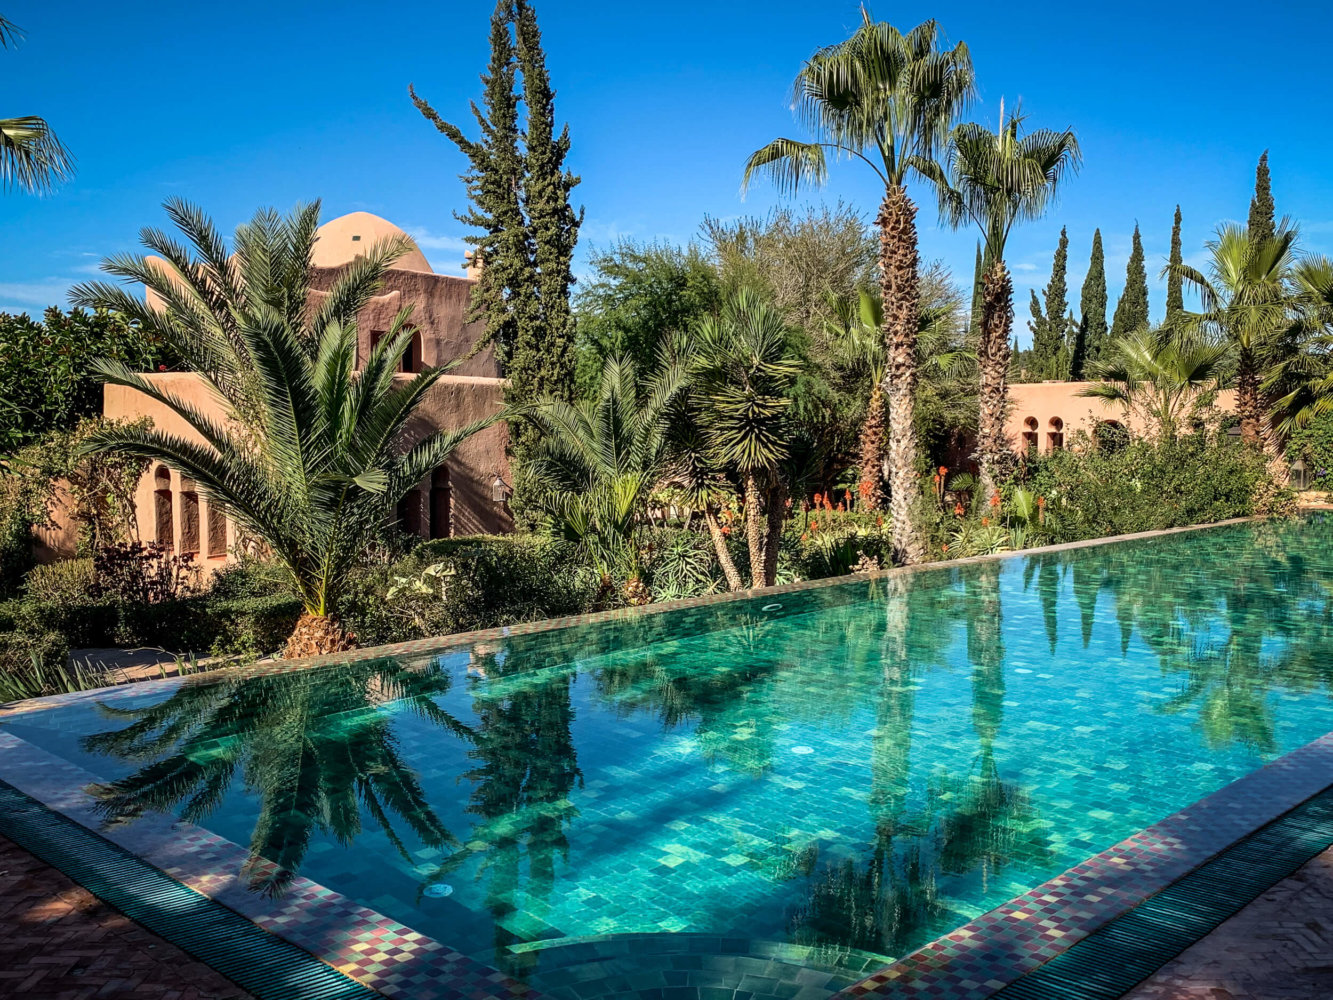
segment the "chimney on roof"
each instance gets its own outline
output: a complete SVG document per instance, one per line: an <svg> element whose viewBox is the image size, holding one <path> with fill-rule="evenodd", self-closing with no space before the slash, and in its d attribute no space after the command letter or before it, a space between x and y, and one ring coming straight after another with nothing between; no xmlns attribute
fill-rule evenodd
<svg viewBox="0 0 1333 1000"><path fill-rule="evenodd" d="M475 280L479 279L483 266L482 260L475 250L467 250L464 254L464 260L463 264L466 278Z"/></svg>

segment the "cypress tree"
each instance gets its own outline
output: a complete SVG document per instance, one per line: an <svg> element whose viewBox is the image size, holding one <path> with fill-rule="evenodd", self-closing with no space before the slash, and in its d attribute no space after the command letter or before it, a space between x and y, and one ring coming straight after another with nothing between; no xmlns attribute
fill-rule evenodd
<svg viewBox="0 0 1333 1000"><path fill-rule="evenodd" d="M524 402L549 396L571 402L574 397L574 324L568 292L573 282L572 257L583 215L570 205L570 193L580 180L563 165L571 144L567 123L555 134L554 91L551 86L535 12L526 0L515 0L516 51L526 107L524 207L526 211L533 266L531 315L521 324L509 367L510 397Z"/></svg>
<svg viewBox="0 0 1333 1000"><path fill-rule="evenodd" d="M1080 321L1073 353L1077 365L1071 373L1071 378L1080 379L1084 377L1086 364L1100 360L1105 345L1107 330L1106 312L1107 306L1107 295L1102 238L1098 228L1094 233L1089 267L1082 286L1080 302Z"/></svg>
<svg viewBox="0 0 1333 1000"><path fill-rule="evenodd" d="M1260 158L1256 169L1255 192L1250 205L1248 221L1248 231L1253 242L1261 242L1275 238L1275 205L1271 191L1271 180L1268 162L1268 151L1264 150Z"/></svg>
<svg viewBox="0 0 1333 1000"><path fill-rule="evenodd" d="M513 14L511 0L499 0L491 20L491 53L487 70L481 77L483 92L480 108L474 102L471 109L480 129L480 139L470 141L459 127L447 121L409 86L409 92L416 108L466 156L470 170L462 175L471 207L454 217L480 232L466 236L484 266L473 290L467 320L484 322L484 332L472 352L493 346L503 372L516 346L521 318L518 311L530 298L532 264L529 237L520 199L525 166L519 151L519 109L515 88L517 67L511 29Z"/></svg>
<svg viewBox="0 0 1333 1000"><path fill-rule="evenodd" d="M1181 229L1182 221L1180 206L1176 205L1171 238L1166 301L1166 320L1168 324L1183 311L1183 293L1182 278L1175 270L1183 263Z"/></svg>
<svg viewBox="0 0 1333 1000"><path fill-rule="evenodd" d="M1133 236L1131 253L1127 265L1125 286L1114 313L1110 334L1113 341L1129 334L1148 323L1149 309L1145 261L1139 228L1136 223Z"/></svg>
<svg viewBox="0 0 1333 1000"><path fill-rule="evenodd" d="M984 264L981 243L977 242L969 328L973 337L978 333L982 309L983 280Z"/></svg>
<svg viewBox="0 0 1333 1000"><path fill-rule="evenodd" d="M1050 280L1043 290L1044 308L1038 301L1034 290L1031 304L1034 320L1031 325L1033 332L1033 366L1041 378L1054 378L1060 375L1065 338L1064 318L1067 310L1067 258L1068 244L1067 229L1062 227L1053 262Z"/></svg>

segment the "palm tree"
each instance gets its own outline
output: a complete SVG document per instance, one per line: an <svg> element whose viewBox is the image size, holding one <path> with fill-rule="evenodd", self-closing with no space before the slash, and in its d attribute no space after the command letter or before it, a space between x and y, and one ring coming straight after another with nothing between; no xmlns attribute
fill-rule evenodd
<svg viewBox="0 0 1333 1000"><path fill-rule="evenodd" d="M684 382L680 365L664 356L660 370L648 380L642 380L633 361L614 357L604 364L596 396L571 403L550 399L540 401L528 413L541 431L528 471L540 495L539 501L564 537L579 544L606 582L617 559L637 554L632 535L644 511L650 489L664 476L670 448L669 419L672 404Z"/></svg>
<svg viewBox="0 0 1333 1000"><path fill-rule="evenodd" d="M375 290L384 269L407 248L401 240L378 245L348 268L317 309L308 304L311 253L318 222L318 205L303 207L286 219L265 211L237 230L233 257L210 220L184 202L169 202L166 209L198 253L198 258L159 230L144 230L143 243L166 258L163 263L125 254L103 262L104 272L143 283L166 304L159 312L121 287L98 281L77 287L71 295L78 304L115 309L144 324L194 367L224 405L225 417L220 421L119 362L103 361L95 368L108 383L133 388L171 410L200 440L134 425L106 427L91 435L85 446L89 453L116 452L168 465L194 480L200 492L243 529L263 541L284 568L306 609L286 647L287 656L333 653L355 645L336 617L346 581L400 497L444 461L461 441L499 417L484 419L454 431L433 433L404 450L400 439L428 391L451 366L430 369L406 381L394 374L412 339L408 310L402 311L359 372L355 372L357 336L354 314Z"/></svg>
<svg viewBox="0 0 1333 1000"><path fill-rule="evenodd" d="M1292 349L1270 369L1261 386L1262 391L1271 398L1276 397L1272 413L1278 420L1275 429L1285 435L1295 428L1305 426L1314 418L1333 410L1333 259L1325 256L1309 256L1298 262L1292 272L1294 319L1290 332L1293 340Z"/></svg>
<svg viewBox="0 0 1333 1000"><path fill-rule="evenodd" d="M743 481L746 530L753 587L771 586L775 582L779 544L786 511L786 490L777 466L788 455L790 439L784 416L791 403L788 395L800 366L788 348L787 330L779 311L745 288L728 299L719 316L706 318L693 333L689 377L703 442L711 466L735 470ZM765 537L760 519L767 507L767 531Z"/></svg>
<svg viewBox="0 0 1333 1000"><path fill-rule="evenodd" d="M943 51L937 22L928 19L905 35L887 23L873 23L863 8L863 24L848 40L817 51L802 67L793 86L797 114L816 137L811 143L780 137L752 154L745 167L744 185L760 172L768 173L781 188L794 193L803 182L823 183L827 175L826 149L867 163L882 183L886 192L875 222L880 231L880 277L885 307L882 330L888 353L884 388L889 408L889 462L893 541L896 557L905 564L921 560L926 550L912 523L912 506L917 495L917 441L913 418L918 300L918 243L915 222L916 208L905 190L909 172L922 170L975 90L970 54L962 42Z"/></svg>
<svg viewBox="0 0 1333 1000"><path fill-rule="evenodd" d="M1293 317L1292 269L1296 231L1284 222L1272 239L1251 241L1247 227L1232 223L1219 227L1216 237L1206 244L1210 256L1207 275L1186 264L1168 264L1163 273L1177 277L1201 296L1202 311L1182 313L1177 321L1180 328L1215 336L1234 347L1236 370L1236 403L1243 441L1258 448L1265 439L1266 407L1261 381L1266 369L1283 358L1283 335L1291 329Z"/></svg>
<svg viewBox="0 0 1333 1000"><path fill-rule="evenodd" d="M1174 440L1182 421L1207 400L1208 395L1219 388L1230 357L1229 346L1185 334L1166 335L1144 328L1113 343L1106 359L1089 364L1090 374L1099 381L1079 391L1077 395L1101 399L1108 405L1115 403L1136 414L1165 439Z"/></svg>
<svg viewBox="0 0 1333 1000"><path fill-rule="evenodd" d="M1011 452L1004 430L1013 310L1013 286L1004 258L1006 242L1013 225L1020 220L1041 218L1064 177L1079 166L1081 153L1073 131L1038 130L1020 137L1024 117L1018 110L1006 121L1002 103L998 132L977 123L959 124L950 135L946 166L925 164L925 172L936 185L943 219L955 229L973 223L983 232L985 266L978 356L980 369L977 450L981 489L989 496Z"/></svg>
<svg viewBox="0 0 1333 1000"><path fill-rule="evenodd" d="M29 193L44 193L73 175L73 157L44 119L34 115L0 119L0 178L6 188L15 187ZM19 29L11 22L0 16L0 48L7 49L17 44L21 37Z"/></svg>

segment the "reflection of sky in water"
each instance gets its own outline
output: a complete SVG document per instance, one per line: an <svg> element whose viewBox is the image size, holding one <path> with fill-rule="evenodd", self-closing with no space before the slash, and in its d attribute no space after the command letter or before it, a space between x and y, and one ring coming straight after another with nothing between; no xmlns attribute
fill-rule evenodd
<svg viewBox="0 0 1333 1000"><path fill-rule="evenodd" d="M190 720L156 752L133 762L81 749L81 736L123 730L135 722L75 706L22 717L13 732L110 780L134 774L139 802L195 810L199 824L243 845L259 835L304 875L487 961L503 963L528 940L630 932L704 932L896 955L958 925L1333 727L1327 680L1333 676L1332 521L1319 517L1289 524L1245 526L1026 559L1018 558L783 596L783 611L763 613L761 601L710 606L620 623L514 637L408 664L384 662L187 689L177 701ZM125 692L113 698L121 710L162 701Z"/></svg>

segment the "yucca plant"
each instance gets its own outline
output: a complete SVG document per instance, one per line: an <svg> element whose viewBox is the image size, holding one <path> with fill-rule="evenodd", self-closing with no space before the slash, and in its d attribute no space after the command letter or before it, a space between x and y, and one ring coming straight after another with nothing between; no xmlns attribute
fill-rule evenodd
<svg viewBox="0 0 1333 1000"><path fill-rule="evenodd" d="M782 189L794 192L804 183L822 184L827 176L827 150L869 166L883 186L884 197L875 221L880 233L880 278L884 309L880 324L886 349L884 389L889 409L888 447L894 546L898 560L909 564L924 558L925 548L912 522L912 507L918 494L916 468L918 450L913 405L917 376L915 341L918 333L919 261L915 206L905 188L911 173L922 171L975 91L969 50L962 42L945 49L938 23L929 19L905 34L890 24L874 21L863 7L863 23L848 40L818 50L802 67L793 85L793 107L813 135L813 142L779 138L753 153L745 165L744 184L761 172L770 175Z"/></svg>
<svg viewBox="0 0 1333 1000"><path fill-rule="evenodd" d="M1006 119L1002 103L998 131L975 122L955 126L949 138L946 164L924 163L921 170L936 186L943 220L955 229L974 223L983 235L986 266L983 278L980 335L977 351L979 370L977 456L983 493L990 494L1011 451L1004 429L1013 309L1013 284L1004 259L1008 234L1019 220L1041 218L1065 176L1078 167L1081 153L1073 131L1037 130L1022 136L1023 115L1017 111Z"/></svg>
<svg viewBox="0 0 1333 1000"><path fill-rule="evenodd" d="M405 446L405 429L430 389L452 365L432 369L405 380L394 374L410 343L409 310L401 312L360 371L356 371L356 312L374 291L385 269L407 249L403 240L382 243L348 267L320 305L309 302L310 258L318 222L318 204L302 207L286 218L264 210L236 231L234 256L210 220L192 206L173 200L166 208L198 256L158 230L144 230L141 240L164 259L162 263L124 254L104 262L103 270L123 279L145 283L165 304L158 310L131 296L125 288L97 281L77 287L72 295L79 304L120 309L156 331L178 355L193 363L199 376L224 404L224 416L219 420L120 363L105 361L96 367L106 382L133 388L170 409L198 440L143 426L106 427L93 434L83 447L90 452L113 451L165 464L194 480L200 493L245 531L263 542L286 570L306 609L286 647L288 657L336 652L355 645L336 619L345 584L402 495L443 462L461 441L499 418L494 416Z"/></svg>
<svg viewBox="0 0 1333 1000"><path fill-rule="evenodd" d="M778 548L786 510L786 490L778 465L789 455L790 437L785 414L791 403L788 395L800 367L789 349L786 325L777 309L750 290L742 289L729 299L718 316L705 319L693 333L689 375L703 439L714 467L735 470L743 483L747 545L749 549L752 587L772 586L776 578ZM767 514L766 535L763 520Z"/></svg>
<svg viewBox="0 0 1333 1000"><path fill-rule="evenodd" d="M34 114L9 118L0 118L0 182L6 187L15 187L30 194L47 192L58 182L69 179L73 174L73 157L44 118ZM20 30L11 22L0 16L0 48L11 48L21 39Z"/></svg>

